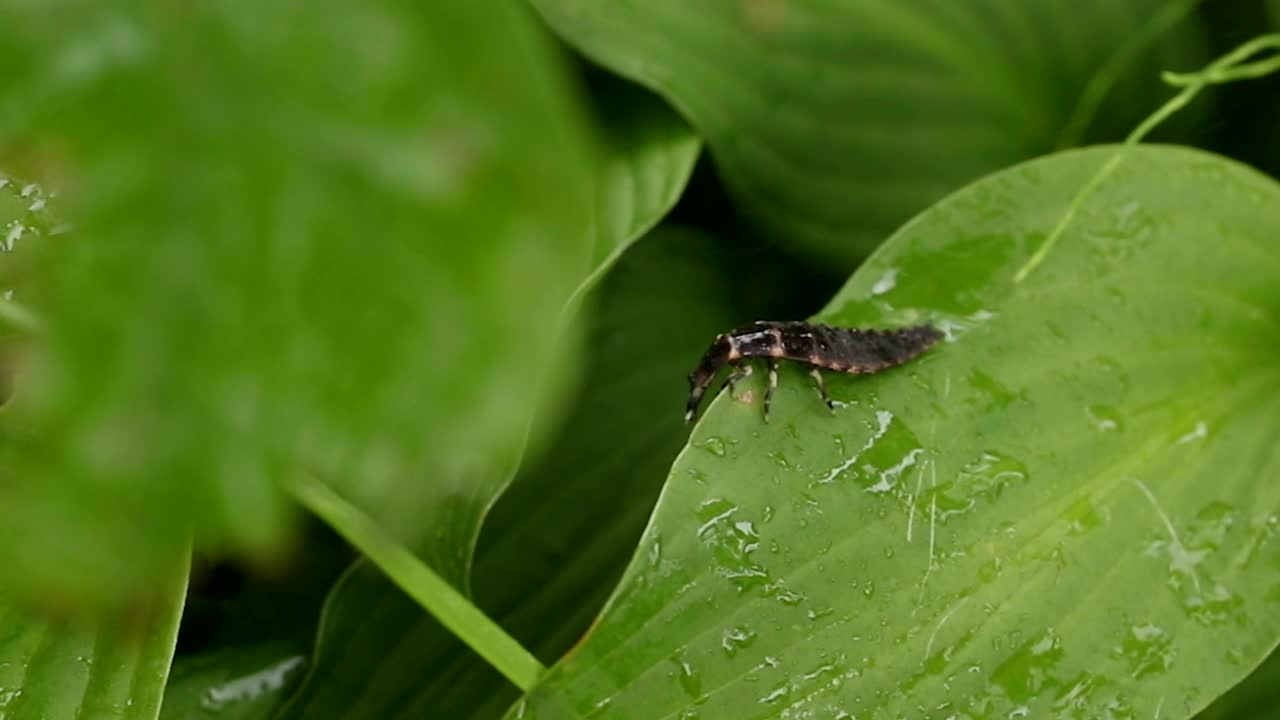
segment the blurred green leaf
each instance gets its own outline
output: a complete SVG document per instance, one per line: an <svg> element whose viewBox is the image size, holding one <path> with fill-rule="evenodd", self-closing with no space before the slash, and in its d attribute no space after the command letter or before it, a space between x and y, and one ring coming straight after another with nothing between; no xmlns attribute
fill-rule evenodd
<svg viewBox="0 0 1280 720"><path fill-rule="evenodd" d="M661 92L703 133L725 184L764 236L799 245L848 271L894 228L950 191L981 175L1069 143L1121 137L1169 92L1158 81L1160 70L1195 67L1200 56L1198 29L1186 22L1169 29L1193 8L1196 0L1141 0L1119 3L1109 0L917 0L910 2L744 0L736 2L533 0L545 18L569 42L606 67Z"/></svg>
<svg viewBox="0 0 1280 720"><path fill-rule="evenodd" d="M460 584L481 517L508 478L490 468L508 466L524 444L528 414L550 370L570 355L556 325L563 306L589 266L590 170L586 126L529 11L517 5L366 3L322 11L299 5L104 6L79 0L51 6L19 4L0 9L0 142L48 148L71 187L64 198L77 231L41 258L36 306L50 330L26 363L21 388L7 419L0 523L18 542L0 545L4 591L108 603L147 584L191 527L201 548L259 551L275 547L284 533L287 505L274 482L305 465L404 537L417 537L425 560Z"/></svg>
<svg viewBox="0 0 1280 720"><path fill-rule="evenodd" d="M1271 656L1247 678L1224 695L1203 711L1195 716L1196 720L1272 720L1280 711L1280 653L1273 652Z"/></svg>
<svg viewBox="0 0 1280 720"><path fill-rule="evenodd" d="M589 321L587 378L565 424L541 461L523 470L487 519L477 556L474 593L483 608L544 661L554 661L583 633L632 552L665 474L688 432L681 420L685 375L713 334L757 315L804 313L819 301L789 265L736 244L737 253L692 231L661 227L624 255L594 293L596 310ZM372 568L362 567L348 576L332 595L317 654L319 659L305 686L281 718L495 718L513 701L516 691Z"/></svg>
<svg viewBox="0 0 1280 720"><path fill-rule="evenodd" d="M785 367L770 424L760 420L761 376L714 402L674 466L652 521L599 624L512 715L541 720L598 714L630 718L937 717L1188 718L1246 675L1280 641L1280 454L1275 443L1280 417L1280 187L1270 178L1217 156L1183 148L1109 146L1054 155L990 176L912 220L866 263L818 317L838 326L895 326L927 320L946 330L948 341L910 366L867 377L828 376L830 391L844 405L831 415L800 368Z"/></svg>
<svg viewBox="0 0 1280 720"><path fill-rule="evenodd" d="M128 615L94 623L43 620L10 605L0 606L0 717L10 720L153 720L159 711L182 610L186 581L186 567L173 572L151 597L130 608Z"/></svg>

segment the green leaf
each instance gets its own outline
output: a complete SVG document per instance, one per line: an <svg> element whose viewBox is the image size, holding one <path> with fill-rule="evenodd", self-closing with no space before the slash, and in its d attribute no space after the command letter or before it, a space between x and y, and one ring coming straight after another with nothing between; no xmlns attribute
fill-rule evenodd
<svg viewBox="0 0 1280 720"><path fill-rule="evenodd" d="M945 0L909 2L744 0L740 2L537 0L533 3L561 36L603 66L661 92L701 133L738 207L768 236L796 244L849 270L893 229L949 191L985 173L1066 144L1120 137L1168 92L1158 82L1159 71L1198 65L1199 29L1178 21L1192 10L1196 0L1141 0L1119 3L1108 0L992 0L961 3Z"/></svg>
<svg viewBox="0 0 1280 720"><path fill-rule="evenodd" d="M475 566L475 597L485 611L546 662L556 659L583 633L633 551L663 478L688 433L681 420L685 375L713 334L756 315L793 314L817 306L821 283L794 281L794 268L777 258L686 231L662 226L626 253L593 294L596 310L589 321L587 374L580 395L559 434L541 460L523 469L487 519ZM280 718L497 718L515 696L496 673L372 568L365 566L348 575L330 598L315 664L305 686Z"/></svg>
<svg viewBox="0 0 1280 720"><path fill-rule="evenodd" d="M313 646L321 608L330 588L350 563L351 553L327 528L316 522L303 536L296 549L280 566L251 572L223 564L197 565L184 609L182 629L161 712L161 720L195 720L208 717L241 720L270 717L300 683Z"/></svg>
<svg viewBox="0 0 1280 720"><path fill-rule="evenodd" d="M174 570L154 595L131 608L129 615L95 622L45 620L10 605L0 606L0 717L11 720L154 720L159 712L182 610L187 577L185 564L179 572Z"/></svg>
<svg viewBox="0 0 1280 720"><path fill-rule="evenodd" d="M828 386L843 406L830 414L800 368L784 367L770 423L761 420L762 376L715 400L678 459L636 555L593 631L512 714L540 720L605 712L630 718L937 717L1188 718L1250 672L1280 641L1280 453L1274 440L1280 427L1280 191L1274 180L1217 156L1176 147L1104 147L1049 156L986 178L925 212L888 240L818 317L845 328L931 321L947 332L947 341L913 364L870 377L828 376Z"/></svg>
<svg viewBox="0 0 1280 720"><path fill-rule="evenodd" d="M690 178L701 147L701 138L659 97L632 84L614 80L604 85L598 100L604 145L596 173L595 210L591 232L593 244L591 270L576 292L579 297L590 290L615 263L623 251L658 223L676 204Z"/></svg>
<svg viewBox="0 0 1280 720"><path fill-rule="evenodd" d="M1276 708L1280 706L1280 653L1275 652L1246 679L1203 711L1195 716L1196 720L1268 720L1274 717Z"/></svg>
<svg viewBox="0 0 1280 720"><path fill-rule="evenodd" d="M265 643L260 645L220 650L176 661L166 692L160 720L268 720L301 680L307 657L297 653L289 644Z"/></svg>
<svg viewBox="0 0 1280 720"><path fill-rule="evenodd" d="M41 257L36 307L50 330L27 362L2 455L8 477L0 493L0 526L20 541L0 545L4 591L105 603L145 586L192 527L201 548L260 552L278 546L289 509L275 483L305 465L403 537L417 537L425 560L460 585L482 514L508 479L501 472L524 447L528 415L550 370L569 355L557 321L589 263L590 171L586 126L535 19L520 5L362 3L322 12L295 4L199 5L175 15L149 6L109 7L81 1L50 7L22 4L0 11L0 140L51 149L72 189L64 198L77 231Z"/></svg>

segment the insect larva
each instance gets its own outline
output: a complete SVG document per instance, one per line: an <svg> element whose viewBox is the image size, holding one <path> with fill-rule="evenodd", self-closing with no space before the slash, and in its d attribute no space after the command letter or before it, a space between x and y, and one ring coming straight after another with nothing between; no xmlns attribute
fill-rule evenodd
<svg viewBox="0 0 1280 720"><path fill-rule="evenodd" d="M781 359L810 365L819 394L830 408L835 408L819 370L823 369L852 374L870 374L905 363L925 352L944 335L930 324L886 330L872 329L850 329L793 321L782 322L758 321L717 336L689 377L690 389L685 422L690 422L696 417L701 398L719 370L727 365L733 369L720 389L733 388L737 382L751 374L751 366L743 361L755 358L768 358L769 382L763 403L764 418L767 422L771 402L777 383L777 367Z"/></svg>

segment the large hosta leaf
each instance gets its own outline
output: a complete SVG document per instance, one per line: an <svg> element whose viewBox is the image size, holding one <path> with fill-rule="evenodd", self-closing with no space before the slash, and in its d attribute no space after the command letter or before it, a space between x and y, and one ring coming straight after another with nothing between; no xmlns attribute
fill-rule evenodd
<svg viewBox="0 0 1280 720"><path fill-rule="evenodd" d="M803 313L822 302L799 283L786 280L790 267L773 256L750 252L726 253L727 245L689 231L663 227L656 230L622 258L596 291L596 311L590 321L587 371L578 401L543 459L524 469L487 519L475 566L475 596L483 608L544 661L553 662L582 634L635 547L658 490L687 433L680 416L684 375L713 334L757 315ZM283 718L498 718L516 694L497 673L370 567L347 576L331 598L314 669ZM768 280L771 273L780 273L784 280Z"/></svg>
<svg viewBox="0 0 1280 720"><path fill-rule="evenodd" d="M841 407L829 414L800 369L785 368L770 424L760 419L761 374L741 388L742 398L717 398L676 464L634 559L594 631L513 712L516 717L735 718L1187 718L1246 675L1280 640L1280 358L1280 185L1218 156L1168 147L1100 148L1051 156L986 178L921 215L888 241L820 315L825 321L850 326L932 321L947 331L947 341L917 363L876 376L828 378Z"/></svg>
<svg viewBox="0 0 1280 720"><path fill-rule="evenodd" d="M1189 26L1169 27L1193 2L1086 0L912 0L908 2L865 0L690 2L683 0L534 0L534 4L563 37L605 66L662 92L702 133L738 205L769 236L798 242L849 269L891 230L947 192L979 175L1078 140L1082 128L1088 137L1119 139L1167 93L1158 81L1159 70L1194 66L1195 32Z"/></svg>
<svg viewBox="0 0 1280 720"><path fill-rule="evenodd" d="M108 601L145 585L191 527L204 547L262 550L281 538L285 505L273 482L303 468L315 471L405 536L430 528L421 552L443 574L460 583L481 516L508 478L490 468L510 463L524 445L528 414L563 341L556 329L563 306L589 267L590 175L585 126L531 13L517 5L358 3L323 11L297 4L103 5L76 0L53 7L10 2L0 14L0 145L41 149L52 176L69 178L68 213L77 231L50 249L39 271L35 304L49 327L8 417L0 524L17 541L0 544L0 586L32 596Z"/></svg>

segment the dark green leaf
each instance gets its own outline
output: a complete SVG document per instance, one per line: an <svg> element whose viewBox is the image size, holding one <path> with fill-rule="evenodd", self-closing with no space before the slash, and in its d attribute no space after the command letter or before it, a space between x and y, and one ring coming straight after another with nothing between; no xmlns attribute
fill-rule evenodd
<svg viewBox="0 0 1280 720"><path fill-rule="evenodd" d="M1246 679L1203 711L1195 716L1197 720L1270 720L1275 717L1280 707L1280 653L1274 653Z"/></svg>
<svg viewBox="0 0 1280 720"><path fill-rule="evenodd" d="M744 0L737 2L534 0L534 4L566 40L609 69L661 92L701 131L738 206L770 238L799 243L847 271L893 229L949 191L985 173L1081 139L1119 139L1169 93L1158 81L1159 70L1193 68L1198 57L1198 32L1189 25L1169 27L1195 5L1194 0L1030 0L916 0L909 2Z"/></svg>
<svg viewBox="0 0 1280 720"><path fill-rule="evenodd" d="M198 565L188 595L177 651L162 710L161 720L194 720L198 718L224 718L238 720L270 717L301 680L312 649L322 603L333 584L350 563L351 554L327 529L318 524L303 535L304 541L279 567L251 571L223 564Z"/></svg>
<svg viewBox="0 0 1280 720"><path fill-rule="evenodd" d="M268 720L301 680L306 663L306 657L287 644L266 643L262 645L230 648L176 661L166 692L160 720Z"/></svg>
<svg viewBox="0 0 1280 720"><path fill-rule="evenodd" d="M1280 641L1280 361L1280 186L1270 178L1219 157L1184 148L1108 146L1039 159L978 182L911 221L866 263L819 317L838 326L901 325L928 320L947 331L947 342L909 366L872 376L827 378L842 407L829 414L801 369L785 367L770 424L760 418L761 372L736 398L718 397L676 463L636 555L594 630L513 715L541 720L606 714L630 718L933 717L1188 718L1249 673Z"/></svg>

